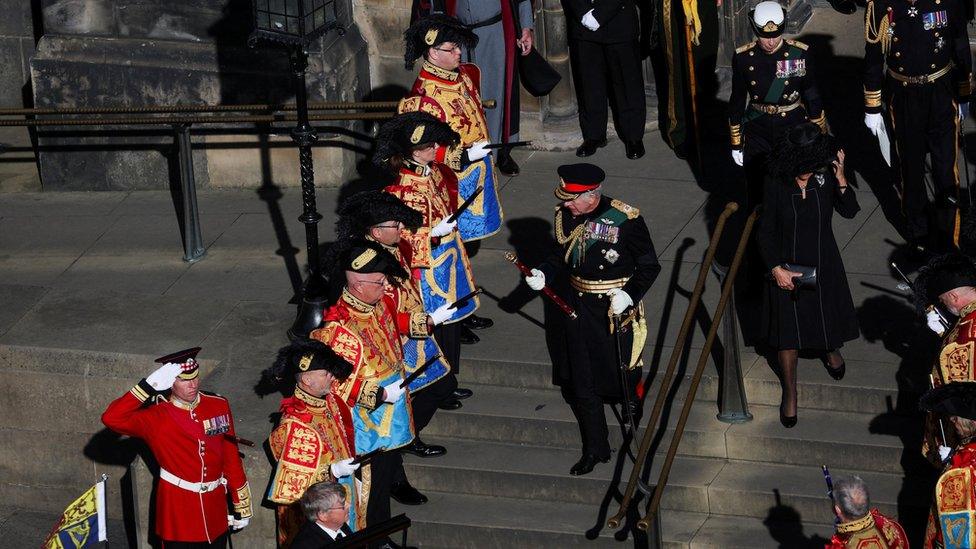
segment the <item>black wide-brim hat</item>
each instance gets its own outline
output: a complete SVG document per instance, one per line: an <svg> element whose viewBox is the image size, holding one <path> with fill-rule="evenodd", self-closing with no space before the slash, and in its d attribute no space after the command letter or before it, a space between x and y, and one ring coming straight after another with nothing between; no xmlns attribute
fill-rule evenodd
<svg viewBox="0 0 976 549"><path fill-rule="evenodd" d="M475 33L457 19L446 15L436 14L417 19L404 33L404 42L405 50L404 57L406 69L412 69L416 60L425 54L430 47L437 47L446 42L451 42L463 48L473 48L477 45L479 38Z"/></svg>
<svg viewBox="0 0 976 549"><path fill-rule="evenodd" d="M945 414L951 416L956 416L976 421L976 382L953 382L931 389L922 396L919 401L919 406L921 410Z"/></svg>
<svg viewBox="0 0 976 549"><path fill-rule="evenodd" d="M388 162L392 157L398 155L409 160L412 150L423 145L434 143L442 145L454 145L461 141L460 135L447 124L426 112L415 111L399 114L382 125L377 135L373 160L374 165L386 168L392 168Z"/></svg>
<svg viewBox="0 0 976 549"><path fill-rule="evenodd" d="M953 252L932 258L926 265L920 268L914 282L916 305L920 311L924 311L930 304L937 303L941 295L954 289L962 287L976 286L976 264L973 259L961 253Z"/></svg>
<svg viewBox="0 0 976 549"><path fill-rule="evenodd" d="M263 376L279 383L292 377L296 374L307 371L324 370L330 373L337 379L341 381L346 379L352 373L352 365L337 354L329 347L320 341L305 337L298 337L287 346L280 349L274 365L262 372Z"/></svg>
<svg viewBox="0 0 976 549"><path fill-rule="evenodd" d="M831 162L836 156L836 146L831 137L823 132L818 125L811 122L805 122L795 126L789 130L773 151L769 163L769 169L771 173L786 177L794 177L802 174L811 173L830 168Z"/></svg>
<svg viewBox="0 0 976 549"><path fill-rule="evenodd" d="M369 228L387 222L399 222L409 229L415 229L423 225L423 215L405 204L401 199L389 193L378 191L362 191L348 198L341 203L338 209L339 218L336 224L336 234L338 239L365 237Z"/></svg>

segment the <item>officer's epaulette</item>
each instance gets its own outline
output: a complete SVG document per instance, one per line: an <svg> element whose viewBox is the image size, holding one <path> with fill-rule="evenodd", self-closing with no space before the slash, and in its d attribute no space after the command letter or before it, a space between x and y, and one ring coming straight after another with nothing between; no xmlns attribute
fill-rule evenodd
<svg viewBox="0 0 976 549"><path fill-rule="evenodd" d="M810 47L806 44L797 40L791 39L786 39L785 42L789 45L805 51Z"/></svg>
<svg viewBox="0 0 976 549"><path fill-rule="evenodd" d="M216 393L208 391L205 391L201 390L200 393L207 396L219 398L227 401L226 397Z"/></svg>
<svg viewBox="0 0 976 549"><path fill-rule="evenodd" d="M747 51L748 51L756 46L756 41L754 41L739 47L735 50L737 54L738 53L743 53Z"/></svg>
<svg viewBox="0 0 976 549"><path fill-rule="evenodd" d="M629 205L617 199L611 199L611 207L612 207L626 214L629 219L633 219L637 218L640 214L640 210L637 208Z"/></svg>

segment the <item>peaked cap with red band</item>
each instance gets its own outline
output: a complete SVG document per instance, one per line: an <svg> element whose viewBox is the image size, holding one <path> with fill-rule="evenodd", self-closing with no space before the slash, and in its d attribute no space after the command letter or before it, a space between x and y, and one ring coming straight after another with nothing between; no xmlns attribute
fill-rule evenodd
<svg viewBox="0 0 976 549"><path fill-rule="evenodd" d="M187 349L158 358L154 362L163 364L172 363L181 364L181 372L178 376L180 379L189 380L197 378L199 374L199 365L195 358L200 351L202 347L196 347Z"/></svg>
<svg viewBox="0 0 976 549"><path fill-rule="evenodd" d="M559 166L557 172L560 178L560 183L554 192L555 196L561 200L567 201L572 200L581 194L599 188L606 176L605 171L595 165L587 163L577 163Z"/></svg>

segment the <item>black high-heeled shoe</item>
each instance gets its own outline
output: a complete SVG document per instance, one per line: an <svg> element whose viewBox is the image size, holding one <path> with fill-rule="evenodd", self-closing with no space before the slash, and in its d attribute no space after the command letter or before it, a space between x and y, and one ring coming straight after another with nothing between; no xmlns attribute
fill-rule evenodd
<svg viewBox="0 0 976 549"><path fill-rule="evenodd" d="M786 416L783 410L783 406L781 404L779 411L780 418L780 423L786 428L793 428L797 424L798 420L798 415Z"/></svg>
<svg viewBox="0 0 976 549"><path fill-rule="evenodd" d="M843 379L846 373L846 361L841 363L838 367L835 368L829 365L831 364L827 360L824 364L827 371L831 378L838 381Z"/></svg>

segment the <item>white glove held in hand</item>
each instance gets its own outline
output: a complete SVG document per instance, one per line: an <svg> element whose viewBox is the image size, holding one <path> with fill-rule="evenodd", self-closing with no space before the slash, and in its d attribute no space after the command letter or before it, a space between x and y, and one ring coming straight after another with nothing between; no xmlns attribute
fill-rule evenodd
<svg viewBox="0 0 976 549"><path fill-rule="evenodd" d="M434 325L440 325L456 313L456 308L452 307L450 303L445 303L429 314L430 317Z"/></svg>
<svg viewBox="0 0 976 549"><path fill-rule="evenodd" d="M397 401L405 393L405 388L399 386L400 382L396 381L388 385L383 388L384 393L383 397L383 401L391 404Z"/></svg>
<svg viewBox="0 0 976 549"><path fill-rule="evenodd" d="M944 329L938 312L934 309L926 312L926 321L928 328L941 337L944 333Z"/></svg>
<svg viewBox="0 0 976 549"><path fill-rule="evenodd" d="M940 445L938 449L938 452L941 459L943 461L947 460L952 449L946 446Z"/></svg>
<svg viewBox="0 0 976 549"><path fill-rule="evenodd" d="M744 155L742 150L732 150L731 153L734 163L739 166L743 166L744 159Z"/></svg>
<svg viewBox="0 0 976 549"><path fill-rule="evenodd" d="M241 530L249 525L250 517L240 519L236 519L233 515L228 515L228 523L231 529L235 531Z"/></svg>
<svg viewBox="0 0 976 549"><path fill-rule="evenodd" d="M627 308L633 305L633 301L629 294L618 288L610 290L606 293L611 299L610 307L613 314L618 315L622 314Z"/></svg>
<svg viewBox="0 0 976 549"><path fill-rule="evenodd" d="M447 216L438 223L431 231L430 235L433 237L442 237L447 235L456 229L457 221L449 221L450 216Z"/></svg>
<svg viewBox="0 0 976 549"><path fill-rule="evenodd" d="M883 122L882 117L880 113L869 113L865 115L864 122L866 127L870 130L873 135L877 136L879 132L883 126Z"/></svg>
<svg viewBox="0 0 976 549"><path fill-rule="evenodd" d="M581 20L581 24L590 30L595 31L599 29L600 25L593 14L593 10L592 9L583 16Z"/></svg>
<svg viewBox="0 0 976 549"><path fill-rule="evenodd" d="M360 465L359 463L352 463L354 458L350 458L331 464L330 469L336 479L350 475L358 469Z"/></svg>
<svg viewBox="0 0 976 549"><path fill-rule="evenodd" d="M146 381L157 391L162 391L170 389L178 376L182 370L181 365L176 363L166 363L146 377Z"/></svg>
<svg viewBox="0 0 976 549"><path fill-rule="evenodd" d="M466 150L468 161L474 162L482 159L489 154L491 150L485 147L490 143L487 141L478 141Z"/></svg>
<svg viewBox="0 0 976 549"><path fill-rule="evenodd" d="M546 281L545 274L538 269L531 269L531 276L526 276L525 279L527 285L532 289L536 291L540 291L545 287Z"/></svg>

